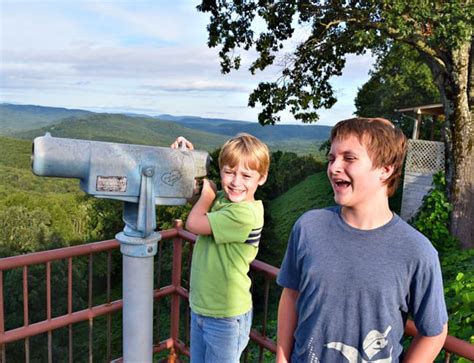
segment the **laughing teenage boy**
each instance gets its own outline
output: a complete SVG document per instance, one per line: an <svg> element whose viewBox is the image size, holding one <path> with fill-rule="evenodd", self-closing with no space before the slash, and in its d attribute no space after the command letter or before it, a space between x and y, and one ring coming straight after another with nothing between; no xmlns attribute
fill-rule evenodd
<svg viewBox="0 0 474 363"><path fill-rule="evenodd" d="M379 118L356 118L339 122L332 130L327 174L333 188L336 207L309 211L299 218L292 230L284 260L277 281L284 288L280 301L278 316L277 362L351 362L372 362L385 363L402 361L415 363L432 362L442 348L447 332L447 315L443 293L442 278L437 253L428 240L389 209L388 197L394 194L398 183L406 150L406 138L390 121ZM410 315L419 332L404 355L402 344L405 322Z"/></svg>
<svg viewBox="0 0 474 363"><path fill-rule="evenodd" d="M264 184L267 178L270 159L268 147L252 135L242 133L227 141L222 148L219 155L219 163L222 191L216 191L216 187L212 181L204 179L200 197L192 209L186 221L186 229L199 235L193 251L190 288L191 322L191 363L230 363L239 362L240 356L248 342L252 319L252 299L250 291L249 265L256 257L264 221L263 201L253 199L258 186ZM176 148L184 141L187 147L192 148L192 144L183 138L178 138L172 146Z"/></svg>

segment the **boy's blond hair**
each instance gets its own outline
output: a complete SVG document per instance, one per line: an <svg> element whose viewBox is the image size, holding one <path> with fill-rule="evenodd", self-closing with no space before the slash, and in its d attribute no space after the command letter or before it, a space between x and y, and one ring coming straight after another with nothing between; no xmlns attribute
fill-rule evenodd
<svg viewBox="0 0 474 363"><path fill-rule="evenodd" d="M407 141L405 136L401 130L393 125L389 120L382 118L361 118L359 117L338 122L331 130L330 141L337 140L342 140L352 135L356 136L360 143L365 146L374 168L378 168L386 166L393 166L393 172L385 182L387 185L387 192L389 197L394 194L398 186L400 177L402 173L403 162L406 154L407 146Z"/></svg>
<svg viewBox="0 0 474 363"><path fill-rule="evenodd" d="M228 140L221 149L218 161L220 170L225 164L233 168L243 161L248 168L254 170L258 171L261 176L267 176L270 162L270 155L267 145L254 136L247 133L240 133Z"/></svg>

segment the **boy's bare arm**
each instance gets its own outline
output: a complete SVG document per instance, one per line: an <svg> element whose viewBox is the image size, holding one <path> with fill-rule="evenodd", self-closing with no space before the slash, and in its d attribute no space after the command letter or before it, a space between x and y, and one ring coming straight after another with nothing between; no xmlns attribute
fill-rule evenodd
<svg viewBox="0 0 474 363"><path fill-rule="evenodd" d="M433 362L441 350L446 339L448 327L445 323L442 333L436 336L424 336L420 334L416 335L407 352L403 362L406 363L429 363Z"/></svg>
<svg viewBox="0 0 474 363"><path fill-rule="evenodd" d="M276 363L283 363L290 362L290 358L293 347L294 339L293 335L297 324L296 301L300 292L284 287L280 300L278 311L277 347Z"/></svg>
<svg viewBox="0 0 474 363"><path fill-rule="evenodd" d="M215 184L207 179L204 179L201 194L197 202L194 204L186 221L186 229L191 232L200 235L208 235L212 234L212 230L208 219L207 214L211 207L216 196L216 188Z"/></svg>

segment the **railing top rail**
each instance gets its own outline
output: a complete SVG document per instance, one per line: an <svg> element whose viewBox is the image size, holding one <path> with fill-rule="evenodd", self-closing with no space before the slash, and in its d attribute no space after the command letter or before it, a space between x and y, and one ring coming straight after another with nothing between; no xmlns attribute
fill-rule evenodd
<svg viewBox="0 0 474 363"><path fill-rule="evenodd" d="M114 240L108 240L67 247L15 256L0 258L0 271L8 270L19 267L45 263L63 259L91 254L119 248L120 244L117 240L113 239ZM177 229L172 229L160 231L161 239L169 239L177 236Z"/></svg>
<svg viewBox="0 0 474 363"><path fill-rule="evenodd" d="M474 345L468 342L453 336L448 335L444 344L442 348L449 352L456 354L462 357L467 358L474 361ZM405 327L405 334L414 337L417 333L417 328L412 320L408 320Z"/></svg>
<svg viewBox="0 0 474 363"><path fill-rule="evenodd" d="M119 247L119 242L116 240L107 240L98 242L90 243L74 246L66 247L50 250L30 253L8 257L0 259L0 270L7 270L20 267L51 262L57 260L100 252L114 249Z"/></svg>
<svg viewBox="0 0 474 363"><path fill-rule="evenodd" d="M254 260L251 264L252 269L259 272L265 273L267 276L271 278L276 279L280 269L276 267L259 260Z"/></svg>
<svg viewBox="0 0 474 363"><path fill-rule="evenodd" d="M178 228L178 236L190 242L195 243L197 239L197 235L194 234L182 228Z"/></svg>

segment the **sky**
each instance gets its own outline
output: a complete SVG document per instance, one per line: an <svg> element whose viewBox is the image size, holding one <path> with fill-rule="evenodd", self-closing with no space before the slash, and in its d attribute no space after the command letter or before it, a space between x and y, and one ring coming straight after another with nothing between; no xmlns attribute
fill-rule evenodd
<svg viewBox="0 0 474 363"><path fill-rule="evenodd" d="M169 114L179 116L188 115L212 118L222 118L256 122L259 109L247 107L248 96L259 82L277 80L281 68L275 67L252 76L247 70L255 55L252 51L242 54L241 70L221 75L217 48L207 48L207 27L209 16L195 10L200 1L190 0L28 0L0 0L0 102L84 109L93 111L138 113L150 115ZM329 110L320 110L320 125L332 125L339 120L352 117L355 110L354 101L357 91L368 79L373 60L369 55L348 57L343 75L332 80L338 102ZM282 115L282 123L297 123L288 111Z"/></svg>

